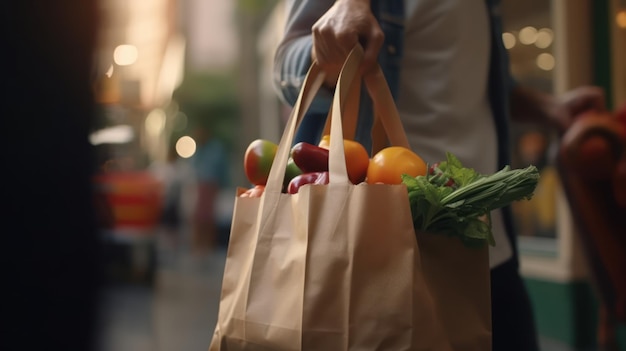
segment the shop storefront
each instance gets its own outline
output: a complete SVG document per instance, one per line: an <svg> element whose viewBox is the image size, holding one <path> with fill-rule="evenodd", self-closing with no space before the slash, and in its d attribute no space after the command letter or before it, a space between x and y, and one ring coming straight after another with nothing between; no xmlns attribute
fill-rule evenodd
<svg viewBox="0 0 626 351"><path fill-rule="evenodd" d="M538 163L542 172L542 180L532 201L515 204L513 208L520 236L521 266L534 307L539 331L543 337L557 341L575 349L590 347L596 343L599 306L587 260L559 179L555 161L560 139L558 135L535 126L514 125L512 129L515 166ZM606 93L608 108L613 110L626 103L626 0L569 1L563 0L535 1L503 1L501 7L504 23L503 40L510 54L512 72L519 83L548 93L561 94L583 85L594 85L602 87Z"/></svg>

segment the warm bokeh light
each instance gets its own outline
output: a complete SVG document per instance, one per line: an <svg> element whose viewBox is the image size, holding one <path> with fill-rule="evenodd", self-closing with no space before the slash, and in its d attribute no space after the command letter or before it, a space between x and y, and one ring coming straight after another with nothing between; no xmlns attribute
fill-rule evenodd
<svg viewBox="0 0 626 351"><path fill-rule="evenodd" d="M536 28L531 26L527 26L527 27L522 28L519 33L519 40L522 44L529 45L534 44L537 38L537 30Z"/></svg>
<svg viewBox="0 0 626 351"><path fill-rule="evenodd" d="M538 31L536 35L535 46L539 48L547 48L552 44L553 40L553 32L551 29L547 28L543 28Z"/></svg>
<svg viewBox="0 0 626 351"><path fill-rule="evenodd" d="M114 70L114 66L112 65L110 65L105 74L108 78L111 78L113 74Z"/></svg>
<svg viewBox="0 0 626 351"><path fill-rule="evenodd" d="M188 136L183 136L177 140L175 147L178 155L183 158L188 158L194 155L196 151L196 143L192 137Z"/></svg>
<svg viewBox="0 0 626 351"><path fill-rule="evenodd" d="M127 143L133 140L134 136L134 132L132 127L128 125L119 125L100 130L93 133L89 136L89 140L92 145L109 144L122 144Z"/></svg>
<svg viewBox="0 0 626 351"><path fill-rule="evenodd" d="M621 10L623 11L619 11L616 16L616 22L617 26L623 29L626 29L626 10Z"/></svg>
<svg viewBox="0 0 626 351"><path fill-rule="evenodd" d="M145 128L147 132L152 136L159 136L164 129L166 121L166 116L165 112L161 109L153 109L148 115L145 120Z"/></svg>
<svg viewBox="0 0 626 351"><path fill-rule="evenodd" d="M120 45L115 48L113 55L114 62L121 66L125 66L134 64L138 58L138 50L135 46L131 45Z"/></svg>
<svg viewBox="0 0 626 351"><path fill-rule="evenodd" d="M539 68L543 70L548 71L552 70L555 66L555 60L554 56L548 53L542 53L537 56L536 63Z"/></svg>
<svg viewBox="0 0 626 351"><path fill-rule="evenodd" d="M502 39L505 47L506 49L510 49L514 47L516 44L516 36L509 32L504 32L502 35Z"/></svg>

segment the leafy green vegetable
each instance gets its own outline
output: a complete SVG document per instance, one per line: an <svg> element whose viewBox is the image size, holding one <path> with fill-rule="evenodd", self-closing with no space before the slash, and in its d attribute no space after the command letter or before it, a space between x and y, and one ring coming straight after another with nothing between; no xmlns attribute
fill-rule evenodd
<svg viewBox="0 0 626 351"><path fill-rule="evenodd" d="M491 175L483 175L470 168L463 167L460 161L452 153L447 153L447 160L431 166L426 176L413 177L406 175L401 176L403 183L407 186L410 206L416 230L438 233L460 237L468 245L473 246L488 243L494 247L495 243L491 229L490 211L506 206L515 201L531 198L539 180L539 171L534 165L521 169L511 169L510 165Z"/></svg>

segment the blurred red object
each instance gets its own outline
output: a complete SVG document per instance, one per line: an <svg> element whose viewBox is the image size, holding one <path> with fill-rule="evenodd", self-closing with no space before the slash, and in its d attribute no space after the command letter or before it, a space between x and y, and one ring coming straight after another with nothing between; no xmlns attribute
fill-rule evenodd
<svg viewBox="0 0 626 351"><path fill-rule="evenodd" d="M158 223L161 213L162 189L160 182L150 173L146 171L115 171L97 175L94 180L96 185L96 189L99 194L104 197L109 205L111 210L113 222L111 230L123 230L133 232L142 232L154 228Z"/></svg>
<svg viewBox="0 0 626 351"><path fill-rule="evenodd" d="M617 342L615 334L616 322L626 322L626 233L624 222L626 215L626 109L618 114L591 112L580 116L563 136L560 147L558 166L565 192L581 239L589 262L594 282L597 287L601 304L600 323L598 334L600 346L607 350L614 350Z"/></svg>

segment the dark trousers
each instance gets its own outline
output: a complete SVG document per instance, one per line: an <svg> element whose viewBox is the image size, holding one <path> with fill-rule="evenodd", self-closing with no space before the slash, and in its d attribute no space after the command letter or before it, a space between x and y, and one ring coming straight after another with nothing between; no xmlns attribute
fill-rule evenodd
<svg viewBox="0 0 626 351"><path fill-rule="evenodd" d="M533 312L527 292L516 263L511 260L491 270L492 315L493 335L493 351L535 351L539 350Z"/></svg>

